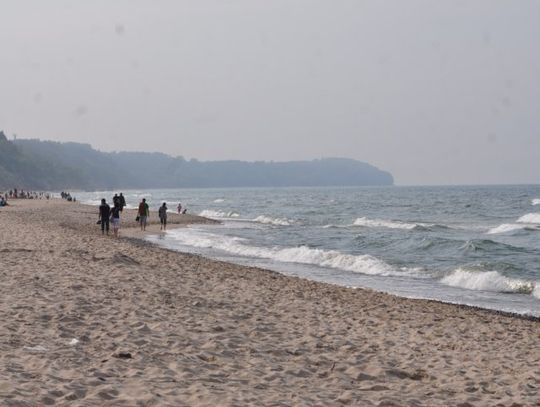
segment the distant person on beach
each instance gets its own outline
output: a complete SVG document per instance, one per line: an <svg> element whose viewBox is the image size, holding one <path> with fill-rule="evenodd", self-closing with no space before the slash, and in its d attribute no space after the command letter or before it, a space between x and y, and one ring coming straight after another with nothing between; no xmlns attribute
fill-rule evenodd
<svg viewBox="0 0 540 407"><path fill-rule="evenodd" d="M181 203L178 203L177 210L178 214L181 214L182 212L182 207Z"/></svg>
<svg viewBox="0 0 540 407"><path fill-rule="evenodd" d="M147 203L145 198L144 197L139 205L138 212L139 221L141 228L142 231L145 231L148 215L149 217L149 207Z"/></svg>
<svg viewBox="0 0 540 407"><path fill-rule="evenodd" d="M105 234L105 230L108 236L109 233L109 228L110 224L109 222L111 209L109 205L107 204L105 199L101 199L101 204L99 208L99 219L101 223L101 226L102 234Z"/></svg>
<svg viewBox="0 0 540 407"><path fill-rule="evenodd" d="M113 206L117 206L115 205L120 204L120 199L118 195L119 194L115 194L112 200L113 200Z"/></svg>
<svg viewBox="0 0 540 407"><path fill-rule="evenodd" d="M112 208L111 213L111 218L113 229L114 237L119 237L120 219L121 205L118 203Z"/></svg>
<svg viewBox="0 0 540 407"><path fill-rule="evenodd" d="M160 224L161 222L160 230L166 230L167 220L167 207L165 202L164 201L162 205L159 209L158 214L159 212Z"/></svg>
<svg viewBox="0 0 540 407"><path fill-rule="evenodd" d="M120 205L120 211L123 211L123 209L126 205L126 201L124 195L123 197L123 193L120 193L119 197Z"/></svg>

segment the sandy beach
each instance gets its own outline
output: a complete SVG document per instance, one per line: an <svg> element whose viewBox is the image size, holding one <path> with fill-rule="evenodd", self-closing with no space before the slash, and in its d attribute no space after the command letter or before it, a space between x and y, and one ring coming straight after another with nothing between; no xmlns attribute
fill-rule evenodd
<svg viewBox="0 0 540 407"><path fill-rule="evenodd" d="M142 240L143 234L136 228L134 211L126 212L120 239L100 235L96 208L58 200L12 200L9 207L0 209L0 405L5 406L335 406L540 406L540 322L467 307L422 300L410 300L368 290L350 289L288 277L273 272L229 264L159 248ZM192 215L170 215L169 227L212 221ZM156 213L152 213L149 232L159 232Z"/></svg>

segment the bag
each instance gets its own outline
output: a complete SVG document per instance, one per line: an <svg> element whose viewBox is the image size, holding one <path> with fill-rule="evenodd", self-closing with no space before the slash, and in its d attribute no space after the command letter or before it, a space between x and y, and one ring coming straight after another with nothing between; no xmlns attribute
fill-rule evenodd
<svg viewBox="0 0 540 407"><path fill-rule="evenodd" d="M99 220L95 223L99 225L100 223L101 225L101 220Z"/></svg>
<svg viewBox="0 0 540 407"><path fill-rule="evenodd" d="M137 215L135 219L136 222L139 222L140 218L138 215Z"/></svg>

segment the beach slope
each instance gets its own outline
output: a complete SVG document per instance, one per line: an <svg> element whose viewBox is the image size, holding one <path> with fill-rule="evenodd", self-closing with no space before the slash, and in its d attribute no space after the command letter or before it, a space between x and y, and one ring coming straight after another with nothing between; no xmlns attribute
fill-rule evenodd
<svg viewBox="0 0 540 407"><path fill-rule="evenodd" d="M177 253L156 247L137 238L136 228L121 240L100 235L95 208L61 201L11 201L10 207L0 209L0 399L3 406L237 406L250 405L279 406L344 405L367 406L540 406L540 322L492 312L422 300L409 300L367 290L343 288L284 276L273 272L209 260L196 255ZM169 223L206 222L205 218L172 216ZM134 227L133 212L125 216Z"/></svg>

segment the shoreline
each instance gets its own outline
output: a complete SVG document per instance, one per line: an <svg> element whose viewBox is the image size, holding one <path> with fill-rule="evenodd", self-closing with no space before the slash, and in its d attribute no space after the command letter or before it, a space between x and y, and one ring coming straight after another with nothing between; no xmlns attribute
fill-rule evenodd
<svg viewBox="0 0 540 407"><path fill-rule="evenodd" d="M180 254L183 255L197 256L208 261L217 262L236 267L246 267L264 272L270 272L288 278L302 280L319 284L351 290L367 291L371 291L379 294L383 294L405 300L414 301L424 301L444 305L452 306L491 313L498 315L538 322L540 322L540 316L523 313L501 310L462 303L456 303L430 298L418 298L401 296L390 292L382 291L366 287L352 287L329 282L320 281L304 277L289 275L285 273L267 268L256 266L249 266L238 263L215 259L198 253L173 249L161 246L157 243L147 240L146 237L153 235L163 235L166 231L159 230L146 231L141 234L139 228L129 228L128 233L119 238L126 239L135 244L146 245L154 247L158 249ZM186 225L176 226L170 229L179 229L190 226L187 223Z"/></svg>
<svg viewBox="0 0 540 407"><path fill-rule="evenodd" d="M129 209L125 208L123 213L119 239L128 239L138 240L161 250L165 250L184 255L191 255L198 256L209 261L218 262L237 267L247 267L267 272L275 273L285 277L303 280L343 288L354 290L366 290L402 299L414 301L425 301L452 306L469 308L473 310L485 311L504 316L540 322L540 316L497 309L462 303L452 302L430 298L418 298L401 296L390 292L376 290L369 287L350 287L328 282L320 281L302 277L289 275L283 272L256 266L248 266L237 263L214 259L197 253L172 249L161 246L157 243L148 241L146 237L152 235L160 235L172 229L181 229L196 224L209 224L218 225L222 223L218 220L200 216L200 215L168 213L168 229L164 231L159 229L160 224L157 211L150 211L154 216L150 217L145 231L141 231L136 221L124 221L124 217L129 214L133 220L137 213L137 209L131 208ZM90 208L98 208L94 205L86 204L78 201L70 204L80 205ZM111 226L111 238L112 236L112 224ZM50 198L53 200L59 198Z"/></svg>
<svg viewBox="0 0 540 407"><path fill-rule="evenodd" d="M96 222L98 214L79 204L36 201L14 205L0 211L4 233L0 233L2 318L0 328L5 333L0 354L0 395L8 405L58 405L135 406L143 403L155 405L396 405L438 406L457 405L534 405L540 398L540 325L537 320L490 310L432 300L408 299L368 289L353 289L289 276L256 267L242 266L163 248L138 237L102 237Z"/></svg>

